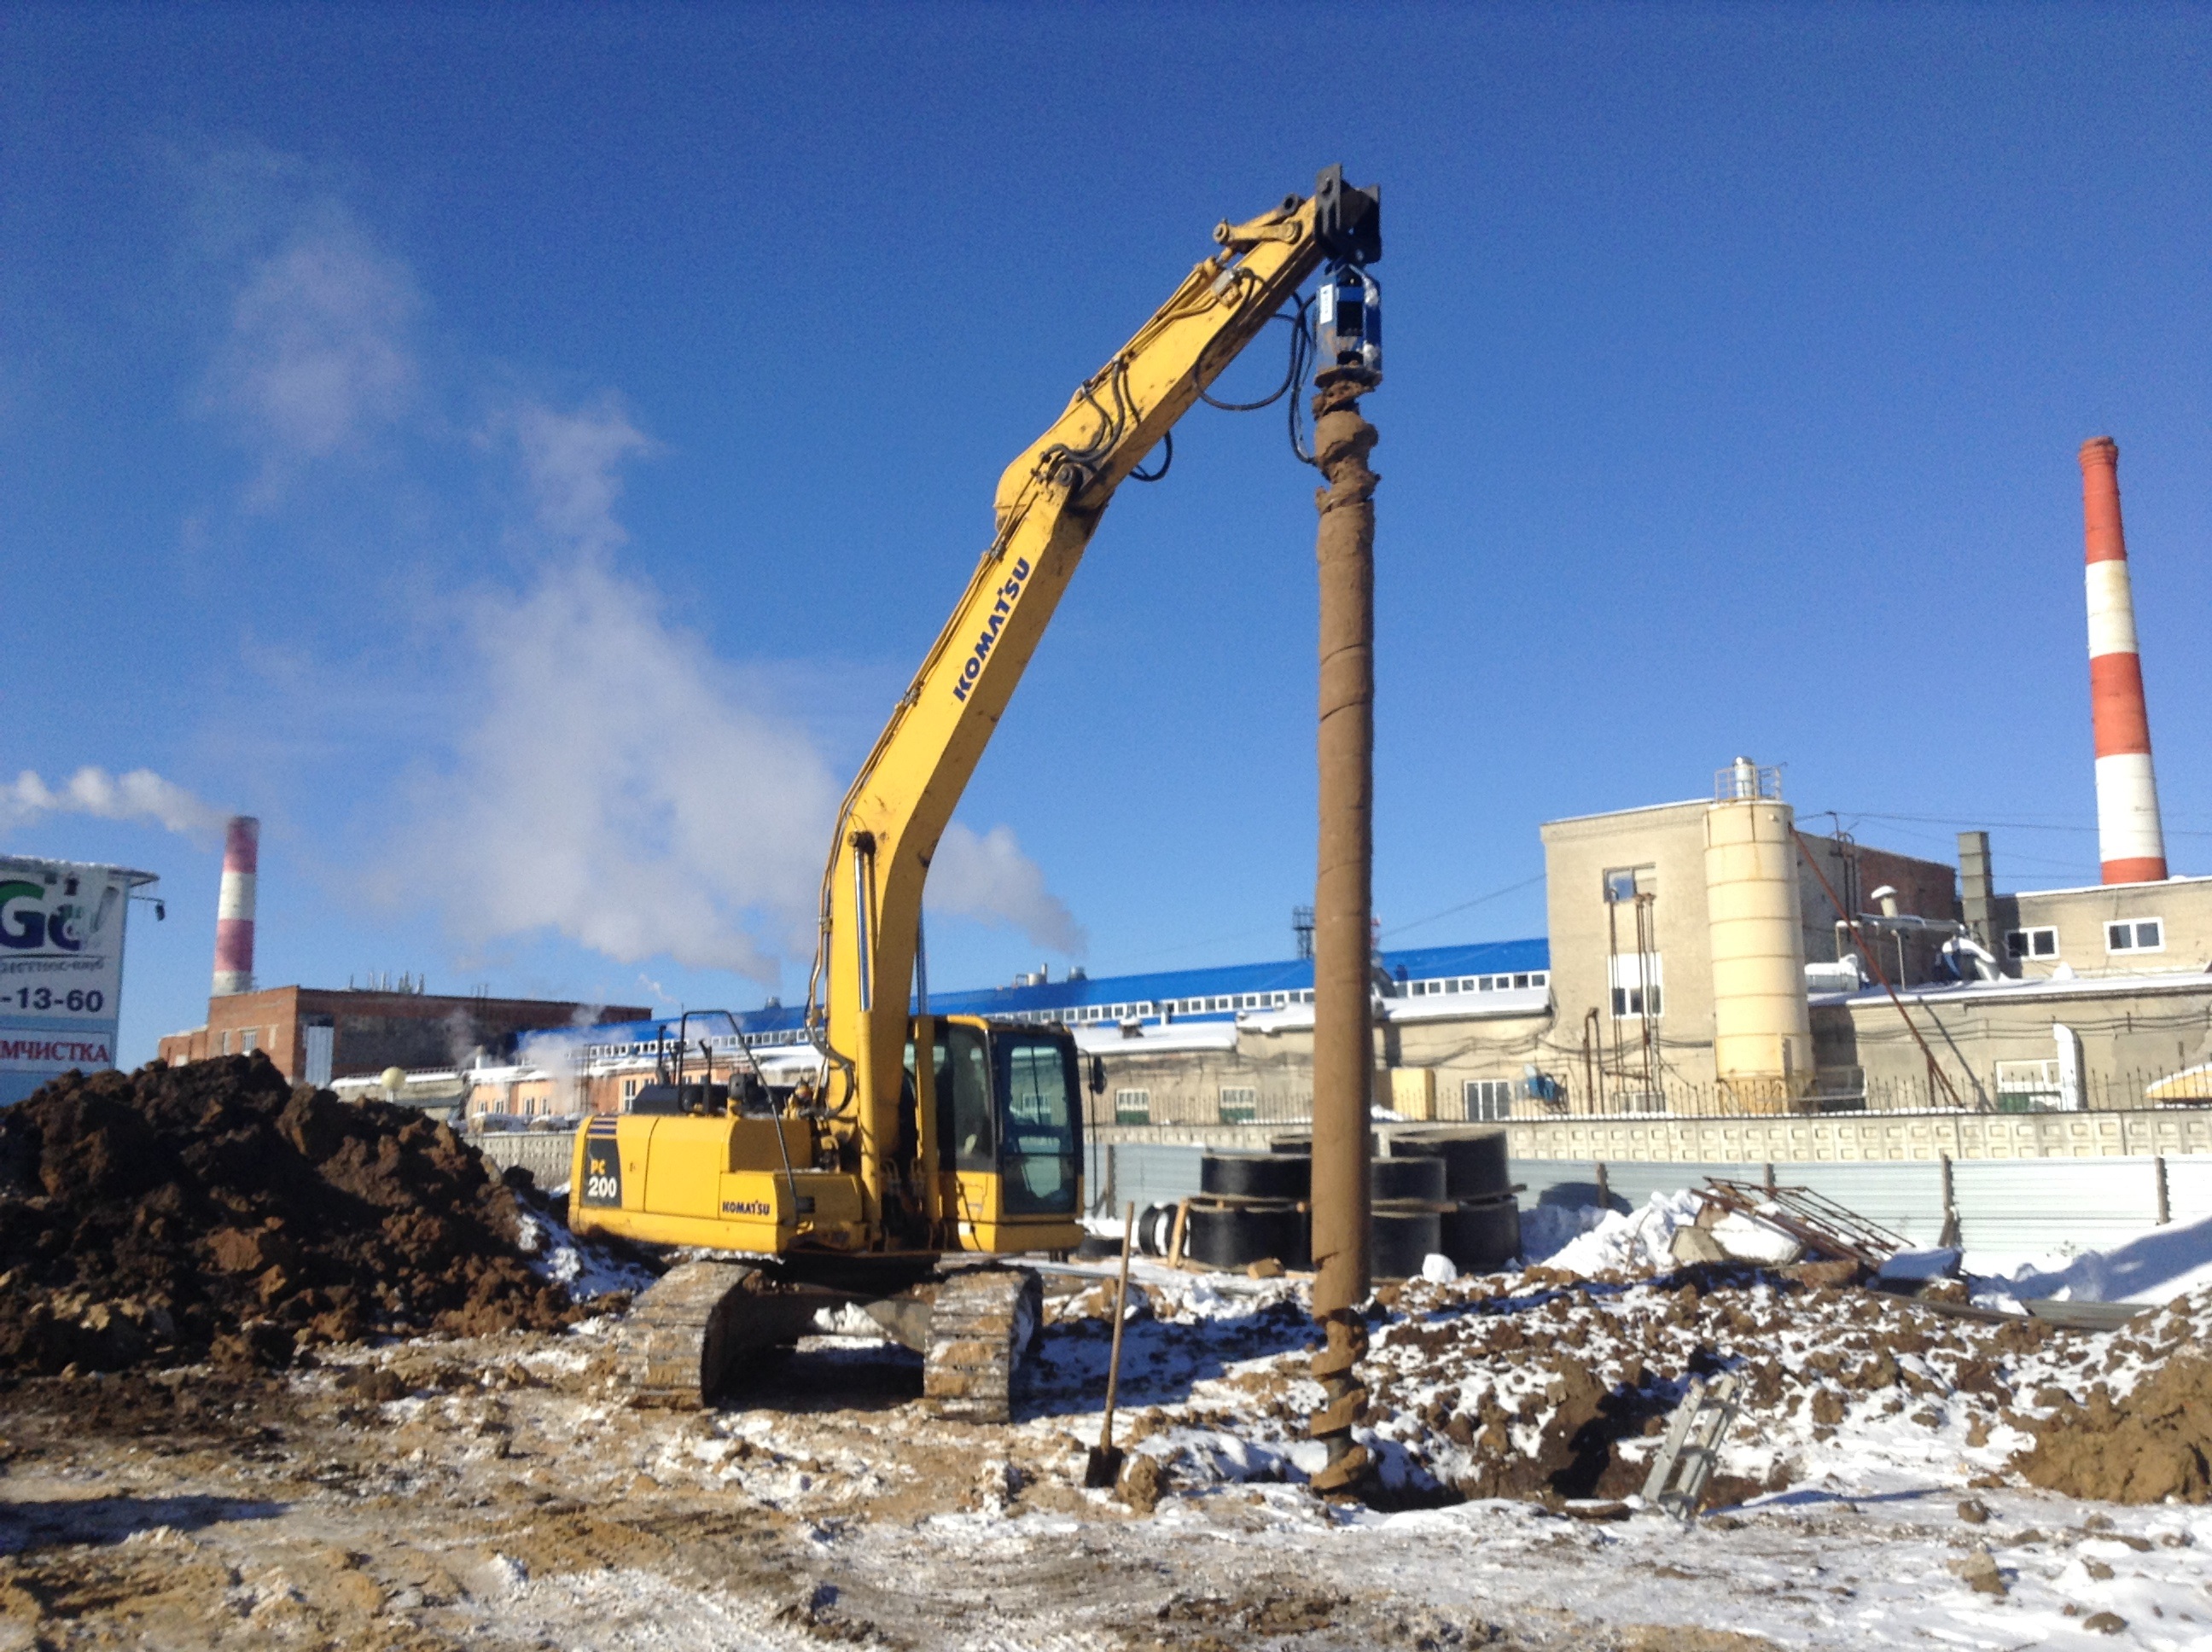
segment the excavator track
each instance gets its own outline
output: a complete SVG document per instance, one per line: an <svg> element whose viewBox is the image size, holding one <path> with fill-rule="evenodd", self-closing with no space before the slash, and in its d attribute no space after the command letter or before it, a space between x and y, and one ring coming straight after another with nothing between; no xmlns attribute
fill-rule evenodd
<svg viewBox="0 0 2212 1652"><path fill-rule="evenodd" d="M777 1348L791 1345L811 1327L820 1298L781 1289L757 1267L732 1262L696 1261L678 1266L635 1299L617 1337L617 1365L632 1405L694 1410L721 1396L745 1364Z"/></svg>
<svg viewBox="0 0 2212 1652"><path fill-rule="evenodd" d="M1037 1273L1020 1268L975 1267L951 1273L936 1289L924 1366L924 1397L933 1411L942 1418L979 1422L1009 1421L1012 1401L1024 1357L1042 1321L1042 1284Z"/></svg>
<svg viewBox="0 0 2212 1652"><path fill-rule="evenodd" d="M780 1280L761 1268L742 1263L705 1260L678 1265L635 1300L617 1337L617 1368L632 1405L694 1410L727 1395L748 1364L811 1333L820 1307L854 1300L852 1294ZM981 1422L1006 1422L1024 1357L1042 1321L1042 1285L1038 1275L1024 1268L986 1266L963 1269L943 1278L866 1304L890 1336L924 1353L924 1398L939 1417Z"/></svg>

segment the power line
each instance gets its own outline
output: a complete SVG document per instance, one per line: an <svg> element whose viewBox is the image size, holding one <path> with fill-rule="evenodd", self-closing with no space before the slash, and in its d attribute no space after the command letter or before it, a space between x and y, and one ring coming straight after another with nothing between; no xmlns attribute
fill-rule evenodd
<svg viewBox="0 0 2212 1652"><path fill-rule="evenodd" d="M2026 820L1995 821L1965 816L1931 816L1848 811L1852 819L1909 823L1955 826L1965 824L1968 829L2065 832L2084 834L2095 834L2100 829L2094 825ZM2167 836L2212 836L2212 832L2168 829Z"/></svg>
<svg viewBox="0 0 2212 1652"><path fill-rule="evenodd" d="M1543 882L1546 875L1540 872L1534 876L1419 919L1390 926L1380 932L1384 935L1395 935L1473 908Z"/></svg>

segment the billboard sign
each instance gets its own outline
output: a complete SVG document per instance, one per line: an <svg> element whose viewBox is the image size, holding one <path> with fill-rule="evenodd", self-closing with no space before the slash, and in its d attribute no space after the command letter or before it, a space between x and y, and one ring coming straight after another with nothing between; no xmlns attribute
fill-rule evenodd
<svg viewBox="0 0 2212 1652"><path fill-rule="evenodd" d="M125 935L131 890L155 880L153 874L114 866L0 855L0 1105L23 1100L47 1081L72 1069L89 1072L114 1066L123 975Z"/></svg>

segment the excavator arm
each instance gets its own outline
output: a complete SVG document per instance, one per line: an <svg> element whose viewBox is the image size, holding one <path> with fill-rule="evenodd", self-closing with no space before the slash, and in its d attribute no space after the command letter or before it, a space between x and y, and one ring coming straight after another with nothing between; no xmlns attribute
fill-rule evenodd
<svg viewBox="0 0 2212 1652"><path fill-rule="evenodd" d="M1076 391L1063 414L1003 473L995 498L995 531L963 594L841 803L820 897L820 938L809 991L808 1028L830 1063L823 1100L860 1162L866 1227L880 1234L885 1188L899 1179L899 1112L924 884L940 838L1113 494L1212 382L1325 262L1360 267L1380 255L1378 192L1349 188L1332 167L1309 198L1292 197L1249 222L1216 228L1220 251L1200 263L1134 337Z"/></svg>

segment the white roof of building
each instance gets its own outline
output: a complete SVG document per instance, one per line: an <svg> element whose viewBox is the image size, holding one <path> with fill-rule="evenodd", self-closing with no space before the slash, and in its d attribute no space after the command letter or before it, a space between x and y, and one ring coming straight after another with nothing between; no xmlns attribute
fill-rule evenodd
<svg viewBox="0 0 2212 1652"><path fill-rule="evenodd" d="M1919 985L1897 988L1897 996L1908 1003L1984 1004L1999 999L2063 999L2152 994L2212 993L2212 971L2178 970L2157 973L2083 977L2080 976ZM1812 1005L1854 1007L1862 1004L1878 1005L1888 1001L1888 993L1877 983L1856 992L1814 993L1808 997Z"/></svg>

